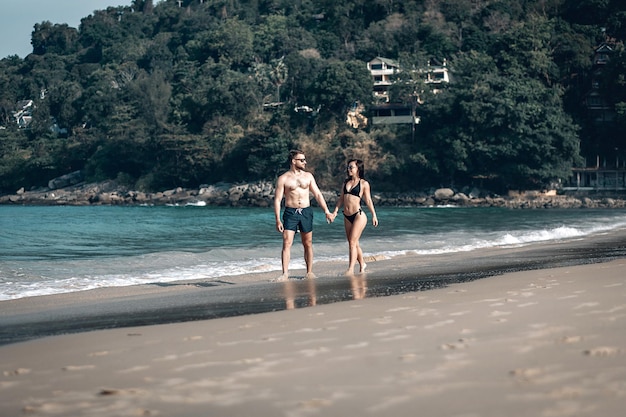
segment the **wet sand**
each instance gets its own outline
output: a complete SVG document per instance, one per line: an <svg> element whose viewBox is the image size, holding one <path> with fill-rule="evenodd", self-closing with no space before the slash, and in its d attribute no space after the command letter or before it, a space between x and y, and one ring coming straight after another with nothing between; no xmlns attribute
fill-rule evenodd
<svg viewBox="0 0 626 417"><path fill-rule="evenodd" d="M270 283L268 274L228 277L221 282L196 281L167 285L148 285L0 302L0 331L4 345L0 347L0 415L123 416L344 416L348 415L453 416L622 416L626 405L626 234L622 232L582 240L430 257L407 256L388 260L370 259L367 275L342 276L342 264L316 265L317 280L301 280L301 270L288 283Z"/></svg>

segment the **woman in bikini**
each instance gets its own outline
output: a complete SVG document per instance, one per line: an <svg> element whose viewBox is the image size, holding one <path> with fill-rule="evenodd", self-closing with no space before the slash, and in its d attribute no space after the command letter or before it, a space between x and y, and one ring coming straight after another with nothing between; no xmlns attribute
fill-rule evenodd
<svg viewBox="0 0 626 417"><path fill-rule="evenodd" d="M336 216L340 208L343 206L345 232L349 247L349 265L346 275L352 275L357 261L360 265L360 273L364 272L366 268L359 242L361 235L367 224L367 217L361 206L361 200L364 201L372 215L372 223L374 227L378 227L378 221L372 200L371 195L369 182L364 179L364 164L362 160L356 159L350 159L347 165L347 177L344 182L341 193L332 216Z"/></svg>

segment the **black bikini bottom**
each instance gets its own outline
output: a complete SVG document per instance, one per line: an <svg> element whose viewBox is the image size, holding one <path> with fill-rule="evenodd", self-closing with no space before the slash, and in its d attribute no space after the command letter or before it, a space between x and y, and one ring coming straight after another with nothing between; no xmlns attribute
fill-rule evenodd
<svg viewBox="0 0 626 417"><path fill-rule="evenodd" d="M345 212L343 212L344 216L350 223L354 223L356 216L362 213L362 209L359 209L358 211L351 215L346 215Z"/></svg>

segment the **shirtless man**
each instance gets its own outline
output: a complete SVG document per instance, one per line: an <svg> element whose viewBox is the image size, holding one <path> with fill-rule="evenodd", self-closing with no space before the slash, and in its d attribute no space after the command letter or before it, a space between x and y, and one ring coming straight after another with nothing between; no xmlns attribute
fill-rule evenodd
<svg viewBox="0 0 626 417"><path fill-rule="evenodd" d="M313 211L310 205L309 193L312 193L319 205L324 211L328 222L332 222L335 218L330 212L323 196L317 185L313 175L305 170L306 166L306 159L304 153L299 150L292 150L289 155L290 163L290 169L279 177L277 181L274 202L276 228L283 236L283 242L281 258L282 264L282 275L273 281L287 281L289 277L288 270L291 254L291 249L296 231L300 231L304 252L304 257L307 271L305 278L316 278L312 271L313 259L312 229L313 225ZM280 211L283 197L285 201L285 207L281 222Z"/></svg>

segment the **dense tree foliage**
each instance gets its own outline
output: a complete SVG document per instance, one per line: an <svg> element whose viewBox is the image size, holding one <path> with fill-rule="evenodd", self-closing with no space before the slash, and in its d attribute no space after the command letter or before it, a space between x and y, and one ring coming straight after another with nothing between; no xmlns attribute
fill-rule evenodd
<svg viewBox="0 0 626 417"><path fill-rule="evenodd" d="M226 181L273 180L285 167L287 150L296 147L305 150L322 187L335 188L347 157L365 158L368 176L377 182L377 189L402 190L441 186L485 185L495 190L545 188L569 176L572 167L584 164L584 159L626 157L626 143L622 133L626 125L626 8L621 0L344 0L163 0L133 0L129 6L96 11L75 28L46 21L34 25L31 54L23 59L13 55L0 60L0 192L45 185L51 177L82 169L89 180L116 179L143 190ZM392 91L393 100L416 104L421 120L420 125L372 126L357 130L345 124L346 112L358 101L368 109L373 103L372 80L365 63L378 56L398 60L404 68L425 68L431 60L446 60L453 81L435 91L407 70ZM615 119L600 126L586 114L585 98L598 78L609 105L615 109ZM593 50L605 42L615 51L602 74L593 73ZM15 114L26 99L34 101L27 114L33 118L27 128L20 128Z"/></svg>

